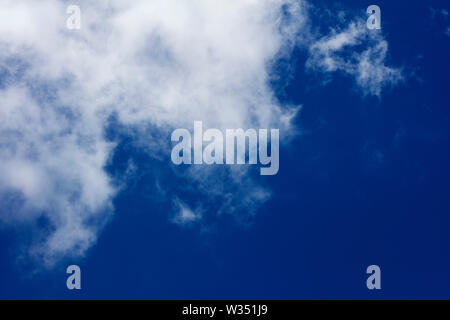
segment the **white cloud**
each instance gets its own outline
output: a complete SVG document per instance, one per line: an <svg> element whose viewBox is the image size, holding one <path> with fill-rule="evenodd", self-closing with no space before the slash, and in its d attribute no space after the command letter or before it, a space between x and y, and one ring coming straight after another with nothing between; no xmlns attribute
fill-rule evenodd
<svg viewBox="0 0 450 320"><path fill-rule="evenodd" d="M172 221L177 224L181 225L185 225L190 224L201 219L202 218L201 211L200 209L193 210L186 204L182 202L179 198L174 198L173 203L176 209L176 214L174 217Z"/></svg>
<svg viewBox="0 0 450 320"><path fill-rule="evenodd" d="M65 255L81 255L95 242L98 232L113 210L111 202L117 190L104 169L115 145L105 139L104 130L111 115L116 114L120 123L142 132L148 127L159 130L191 126L194 120L202 120L207 126L219 128L260 127L278 127L289 132L292 109L279 105L268 83L271 64L275 58L291 48L304 17L301 6L297 2L288 0L252 0L192 1L186 2L171 0L137 1L114 0L105 2L79 1L82 15L82 30L67 30L66 25L66 8L69 2L52 0L33 2L22 0L3 0L0 5L0 67L3 74L0 95L0 198L6 208L0 212L0 219L12 225L24 220L33 221L44 216L50 225L30 250L50 265ZM156 136L136 137L148 145L155 157L169 147L170 141L155 141ZM189 221L199 218L187 205L179 209L178 221ZM282 10L286 9L299 19L284 21ZM4 201L12 193L17 201L14 210ZM261 202L255 197L252 204L257 205ZM207 196L210 192L204 187L203 191Z"/></svg>
<svg viewBox="0 0 450 320"><path fill-rule="evenodd" d="M402 70L395 68L386 65L386 60L388 52L388 44L379 30L370 30L366 28L364 21L356 21L349 23L347 27L342 30L337 30L333 29L328 35L324 36L313 42L310 48L310 56L307 62L307 67L312 70L326 72L324 73L342 72L353 77L357 85L365 95L373 95L380 96L384 88L395 85L403 80Z"/></svg>
<svg viewBox="0 0 450 320"><path fill-rule="evenodd" d="M280 128L284 135L295 134L296 130L291 122L298 108L279 104L269 83L272 64L280 57L288 55L295 44L309 45L312 37L304 1L288 0L194 0L78 1L82 15L82 30L67 30L66 25L68 1L46 0L39 1L17 0L3 0L0 4L0 206L0 220L10 225L32 222L44 217L49 225L32 245L30 252L50 265L63 256L83 255L96 240L99 232L113 211L112 201L118 189L105 170L115 146L105 138L105 129L111 116L116 115L120 124L146 136L135 135L134 139L157 160L169 151L170 139L160 141L160 136L176 127L190 128L194 120L202 120L206 128ZM345 30L320 38L311 48L310 68L322 72L343 71L355 77L357 82L368 94L380 94L382 88L399 80L399 70L386 67L387 43L381 38L372 38L352 24ZM177 176L187 186L192 186L211 203L219 203L217 213L254 214L257 208L270 198L270 192L248 175L246 167L220 171L207 168L191 168L187 176ZM168 201L178 203L175 219L178 223L198 221L203 216L174 194ZM339 55L344 48L360 44L365 38L370 46L349 60ZM125 178L136 171L136 166L131 162ZM170 187L157 182L162 194L171 194L163 190Z"/></svg>

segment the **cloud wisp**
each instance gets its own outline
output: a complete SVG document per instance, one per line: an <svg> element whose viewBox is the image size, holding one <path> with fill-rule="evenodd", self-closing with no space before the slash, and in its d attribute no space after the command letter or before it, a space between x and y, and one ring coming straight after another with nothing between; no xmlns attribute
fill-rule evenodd
<svg viewBox="0 0 450 320"><path fill-rule="evenodd" d="M388 43L383 37L382 33L377 30L370 30L365 27L365 21L356 19L351 22L343 29L332 29L329 34L320 38L312 43L309 48L310 56L306 65L310 70L328 73L341 72L353 77L358 88L366 95L371 95L380 96L384 88L389 87L393 87L405 79L401 69L391 67L386 64L386 60L388 52Z"/></svg>
<svg viewBox="0 0 450 320"><path fill-rule="evenodd" d="M96 241L99 232L114 210L112 202L119 189L105 169L117 144L106 138L105 129L113 115L122 126L131 128L135 132L154 132L144 139L134 136L155 159L161 154L170 154L170 140L160 142L160 135L178 127L188 127L196 120L201 120L209 128L279 128L284 135L296 134L292 121L299 106L284 105L277 100L270 84L271 69L278 58L289 55L295 45L308 46L311 54L306 67L319 72L342 71L354 77L358 85L368 94L380 95L384 86L396 84L401 78L400 71L385 65L387 42L380 36L369 36L353 22L343 31L312 39L312 35L307 34L309 20L306 2L290 0L230 0L181 2L173 0L137 1L114 0L101 2L78 1L83 13L81 30L66 29L66 1L48 0L33 2L22 0L3 0L0 5L0 218L3 224L35 226L36 220L43 219L47 222L39 230L29 250L30 254L50 266L64 256L81 256ZM270 191L248 175L247 169L231 169L221 172L220 180L215 169L207 168L193 168L180 177L187 185L194 184L205 199L218 199L224 204L216 208L219 213L247 211L251 215L270 197ZM198 222L204 216L189 208L194 207L178 195L168 201L175 206L175 222L181 224ZM367 48L349 57L340 56L345 47L360 44L364 39Z"/></svg>

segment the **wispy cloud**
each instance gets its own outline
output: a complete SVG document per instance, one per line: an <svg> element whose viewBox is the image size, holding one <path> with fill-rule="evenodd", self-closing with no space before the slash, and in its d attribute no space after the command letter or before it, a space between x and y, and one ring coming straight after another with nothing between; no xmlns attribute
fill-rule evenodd
<svg viewBox="0 0 450 320"><path fill-rule="evenodd" d="M48 223L39 240L32 245L30 252L50 265L65 255L82 255L96 240L99 231L113 210L111 203L117 189L105 170L115 145L105 138L105 129L111 116L115 115L120 123L138 132L157 132L142 143L156 158L167 151L170 141L158 141L158 131L167 131L177 127L188 127L196 120L202 120L207 126L219 128L272 127L282 128L289 132L292 109L282 105L276 100L268 82L271 63L275 57L291 49L304 17L300 3L288 0L246 1L134 1L116 0L105 2L79 1L82 14L82 30L67 30L66 2L53 0L35 2L6 0L0 3L0 99L0 167L1 220L12 225L28 220L45 219ZM176 221L184 222L196 220L198 215L185 204L179 208ZM8 205L12 194L16 199L14 208ZM283 19L287 12L299 19ZM208 196L208 188L203 188L204 195Z"/></svg>
<svg viewBox="0 0 450 320"><path fill-rule="evenodd" d="M175 215L172 221L177 224L182 225L187 225L197 221L201 219L202 218L201 211L200 209L192 210L187 204L183 203L180 199L176 198L173 200L173 204L175 208Z"/></svg>
<svg viewBox="0 0 450 320"><path fill-rule="evenodd" d="M388 53L388 43L383 37L381 31L377 30L370 30L365 27L365 22L358 19L349 22L345 28L341 29L332 29L330 33L313 42L309 49L310 55L306 65L310 70L328 73L341 72L354 78L357 86L366 95L371 95L380 96L384 88L394 86L404 79L401 69L388 66L386 61Z"/></svg>
<svg viewBox="0 0 450 320"><path fill-rule="evenodd" d="M67 30L66 1L46 0L32 2L25 0L3 0L0 8L0 220L12 226L43 219L47 222L29 251L50 266L64 256L83 255L96 240L101 229L113 212L112 201L119 189L105 170L117 143L106 138L105 130L113 115L122 126L132 129L134 139L156 160L164 159L160 154L168 154L170 140L161 141L160 137L176 127L190 127L194 120L202 120L206 128L280 128L285 135L296 133L292 120L298 107L278 102L270 85L272 67L277 58L289 55L295 45L308 50L311 55L306 66L314 71L328 73L342 71L352 76L365 93L379 95L386 86L396 84L401 78L400 70L386 66L387 43L382 37L369 35L359 23L352 23L344 30L333 30L330 35L318 36L309 33L310 27L306 2L291 0L222 0L210 1L144 0L78 1L82 10L82 30ZM168 203L175 203L175 222L180 224L199 221L205 217L196 208L203 207L221 213L253 215L259 207L270 198L271 192L248 174L248 168L232 168L218 172L215 168L204 167L185 171L176 177L188 188L194 188L203 198L204 205L194 205L177 193ZM344 54L345 48L364 46L359 53ZM162 194L170 195L169 186L158 183ZM127 178L139 169L133 164L125 174ZM146 132L145 140L139 133Z"/></svg>
<svg viewBox="0 0 450 320"><path fill-rule="evenodd" d="M430 7L430 14L433 21L444 23L442 24L447 25L445 28L444 34L448 36L450 36L450 26L448 26L449 12L447 9L438 9Z"/></svg>

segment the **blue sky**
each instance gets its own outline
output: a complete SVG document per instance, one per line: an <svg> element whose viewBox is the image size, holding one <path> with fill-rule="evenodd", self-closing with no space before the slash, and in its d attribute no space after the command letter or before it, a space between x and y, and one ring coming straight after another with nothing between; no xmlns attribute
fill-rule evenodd
<svg viewBox="0 0 450 320"><path fill-rule="evenodd" d="M352 1L326 2L268 1L260 5L221 4L221 10L198 0L193 6L154 1L147 11L118 0L105 5L80 1L83 27L78 34L65 30L67 1L44 1L41 9L24 1L22 6L9 2L0 6L0 13L18 17L0 25L0 83L0 158L3 164L0 174L0 299L63 299L369 299L450 298L450 227L449 74L450 9L446 1L379 1L375 3ZM170 133L176 127L192 128L193 120L202 120L211 128L280 128L280 170L275 176L260 176L256 166L231 169L226 166L205 167L175 166L170 162ZM82 291L70 291L65 287L67 265L78 264L82 271ZM366 267L373 264L381 266L382 291L369 291L366 287ZM365 9L373 3L381 8L381 30L367 30ZM197 217L192 221L180 219L184 208ZM290 122L281 121L297 112Z"/></svg>

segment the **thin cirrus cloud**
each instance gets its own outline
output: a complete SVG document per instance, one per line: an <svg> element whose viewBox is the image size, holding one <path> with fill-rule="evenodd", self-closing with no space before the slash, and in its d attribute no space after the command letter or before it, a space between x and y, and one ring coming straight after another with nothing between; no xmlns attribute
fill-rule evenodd
<svg viewBox="0 0 450 320"><path fill-rule="evenodd" d="M187 225L192 223L201 219L201 209L199 209L193 210L179 199L176 197L173 201L173 203L176 208L176 214L173 219L173 222L180 225Z"/></svg>
<svg viewBox="0 0 450 320"><path fill-rule="evenodd" d="M323 73L342 71L353 77L358 85L369 94L380 95L387 84L394 85L401 77L400 71L384 65L388 43L379 35L365 43L367 49L349 59L340 55L342 47L357 43L363 37L353 21L341 36L336 32L323 36L309 35L309 12L305 1L284 0L160 1L135 1L115 0L106 2L78 1L82 11L82 29L69 31L66 27L68 1L47 0L36 2L21 0L5 0L0 3L0 161L0 222L11 227L19 225L37 229L27 253L50 267L64 256L82 256L95 242L102 227L112 216L114 209L112 201L121 189L105 169L118 143L105 138L105 130L112 115L122 125L138 132L151 128L147 146L143 137L134 136L141 146L157 159L159 154L168 152L170 141L159 142L157 132L167 132L178 127L190 128L194 120L202 120L205 127L226 128L280 128L287 135L296 133L292 120L300 106L284 105L277 100L269 82L273 65L281 57L289 57L294 46L307 47L310 53L306 68ZM200 222L212 198L224 204L215 208L216 212L247 212L253 215L260 206L270 198L271 191L253 179L246 168L231 168L219 173L210 167L190 169L177 177L188 185L192 183L205 200L200 214L189 206L189 200L175 194L168 202L173 204L173 222L180 224ZM38 219L45 219L48 227L40 229L35 226ZM168 187L157 182L162 193Z"/></svg>
<svg viewBox="0 0 450 320"><path fill-rule="evenodd" d="M405 79L401 69L388 66L386 62L388 51L388 43L383 37L381 32L370 30L365 27L365 21L358 19L351 22L343 29L337 30L332 28L331 33L320 38L313 42L309 49L310 55L306 65L308 69L328 73L340 72L353 77L357 86L365 95L370 95L381 96L383 90L387 87L393 87Z"/></svg>
<svg viewBox="0 0 450 320"><path fill-rule="evenodd" d="M444 32L446 34L444 35L450 36L450 26L448 26L449 11L446 9L440 9L432 8L431 6L430 11L431 19L434 21L440 21L447 25Z"/></svg>

